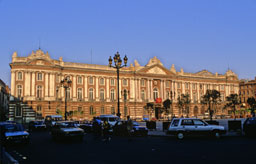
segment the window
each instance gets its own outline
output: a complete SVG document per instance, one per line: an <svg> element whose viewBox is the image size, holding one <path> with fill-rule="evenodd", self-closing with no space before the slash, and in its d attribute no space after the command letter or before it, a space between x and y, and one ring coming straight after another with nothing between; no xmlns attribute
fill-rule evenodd
<svg viewBox="0 0 256 164"><path fill-rule="evenodd" d="M70 100L71 97L70 92L70 88L67 88L67 94L66 92L67 100Z"/></svg>
<svg viewBox="0 0 256 164"><path fill-rule="evenodd" d="M111 114L115 115L115 107L111 107Z"/></svg>
<svg viewBox="0 0 256 164"><path fill-rule="evenodd" d="M78 112L81 113L82 111L82 107L78 107Z"/></svg>
<svg viewBox="0 0 256 164"><path fill-rule="evenodd" d="M123 79L123 86L127 86L127 79Z"/></svg>
<svg viewBox="0 0 256 164"><path fill-rule="evenodd" d="M104 89L100 89L100 100L104 100Z"/></svg>
<svg viewBox="0 0 256 164"><path fill-rule="evenodd" d="M201 90L203 89L203 85L201 84L199 85Z"/></svg>
<svg viewBox="0 0 256 164"><path fill-rule="evenodd" d="M94 115L94 111L93 106L90 106L90 115Z"/></svg>
<svg viewBox="0 0 256 164"><path fill-rule="evenodd" d="M193 100L195 104L197 101L197 94L195 93L193 93Z"/></svg>
<svg viewBox="0 0 256 164"><path fill-rule="evenodd" d="M185 88L188 89L189 88L189 84L187 83L185 83Z"/></svg>
<svg viewBox="0 0 256 164"><path fill-rule="evenodd" d="M114 79L110 79L110 85L113 86L115 85L115 80Z"/></svg>
<svg viewBox="0 0 256 164"><path fill-rule="evenodd" d="M220 97L220 98L223 103L224 99L224 94L222 93L221 92Z"/></svg>
<svg viewBox="0 0 256 164"><path fill-rule="evenodd" d="M166 99L169 99L170 95L170 92L168 91L166 91Z"/></svg>
<svg viewBox="0 0 256 164"><path fill-rule="evenodd" d="M36 115L38 117L42 117L42 113L41 106L37 106Z"/></svg>
<svg viewBox="0 0 256 164"><path fill-rule="evenodd" d="M104 78L100 78L100 85L104 85Z"/></svg>
<svg viewBox="0 0 256 164"><path fill-rule="evenodd" d="M78 95L78 99L81 100L82 100L82 88L78 88L77 93Z"/></svg>
<svg viewBox="0 0 256 164"><path fill-rule="evenodd" d="M93 92L93 88L90 88L89 91L89 100L93 100L94 97Z"/></svg>
<svg viewBox="0 0 256 164"><path fill-rule="evenodd" d="M204 126L205 124L203 121L199 120L193 120L194 124L195 125L200 126Z"/></svg>
<svg viewBox="0 0 256 164"><path fill-rule="evenodd" d="M93 82L93 77L89 77L89 84L91 84L92 86Z"/></svg>
<svg viewBox="0 0 256 164"><path fill-rule="evenodd" d="M42 73L38 73L37 75L37 79L38 81L42 81Z"/></svg>
<svg viewBox="0 0 256 164"><path fill-rule="evenodd" d="M174 127L178 126L179 122L179 120L173 120L172 124L170 125L173 127Z"/></svg>
<svg viewBox="0 0 256 164"><path fill-rule="evenodd" d="M22 72L18 72L18 80L22 80Z"/></svg>
<svg viewBox="0 0 256 164"><path fill-rule="evenodd" d="M182 120L181 126L182 125L189 125L189 126L193 125L193 121L189 119L186 119Z"/></svg>
<svg viewBox="0 0 256 164"><path fill-rule="evenodd" d="M21 117L22 115L21 106L17 105L19 106L16 106L15 113L16 118L17 117Z"/></svg>
<svg viewBox="0 0 256 164"><path fill-rule="evenodd" d="M42 98L42 86L40 85L38 86L37 87L37 98Z"/></svg>
<svg viewBox="0 0 256 164"><path fill-rule="evenodd" d="M78 82L78 84L82 84L82 77L80 76L78 76L77 84Z"/></svg>
<svg viewBox="0 0 256 164"><path fill-rule="evenodd" d="M60 80L60 76L58 75L56 75L56 82L58 83Z"/></svg>
<svg viewBox="0 0 256 164"><path fill-rule="evenodd" d="M145 86L145 80L143 78L141 81L141 86Z"/></svg>
<svg viewBox="0 0 256 164"><path fill-rule="evenodd" d="M115 91L116 90L112 89L111 90L110 96L111 100L114 100L115 98Z"/></svg>
<svg viewBox="0 0 256 164"><path fill-rule="evenodd" d="M69 80L70 80L70 76L66 76L66 79Z"/></svg>
<svg viewBox="0 0 256 164"><path fill-rule="evenodd" d="M221 85L220 88L221 91L225 90L224 89L224 85Z"/></svg>
<svg viewBox="0 0 256 164"><path fill-rule="evenodd" d="M170 86L170 81L166 81L166 87L169 88Z"/></svg>
<svg viewBox="0 0 256 164"><path fill-rule="evenodd" d="M234 91L234 87L235 86L231 85L231 91Z"/></svg>
<svg viewBox="0 0 256 164"><path fill-rule="evenodd" d="M18 98L22 97L22 87L23 86L19 85L17 87L17 96Z"/></svg>
<svg viewBox="0 0 256 164"><path fill-rule="evenodd" d="M192 84L193 88L193 90L196 90L196 84Z"/></svg>
<svg viewBox="0 0 256 164"><path fill-rule="evenodd" d="M177 88L180 89L181 87L181 85L178 81L177 86Z"/></svg>
<svg viewBox="0 0 256 164"><path fill-rule="evenodd" d="M143 90L141 90L141 99L144 100L145 100L145 91Z"/></svg>
<svg viewBox="0 0 256 164"><path fill-rule="evenodd" d="M206 89L210 89L210 85L208 83L206 86Z"/></svg>
<svg viewBox="0 0 256 164"><path fill-rule="evenodd" d="M155 101L157 97L158 99L158 90L155 88L153 91L153 97Z"/></svg>
<svg viewBox="0 0 256 164"><path fill-rule="evenodd" d="M101 109L101 114L105 114L104 106L102 106Z"/></svg>

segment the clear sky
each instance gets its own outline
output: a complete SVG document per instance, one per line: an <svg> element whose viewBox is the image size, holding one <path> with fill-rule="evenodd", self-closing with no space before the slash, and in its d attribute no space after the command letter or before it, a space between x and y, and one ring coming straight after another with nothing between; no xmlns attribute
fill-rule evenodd
<svg viewBox="0 0 256 164"><path fill-rule="evenodd" d="M116 51L119 51L121 55L127 54L129 64L136 59L142 65L147 64L148 60L154 56L157 56L168 70L173 63L178 71L183 68L185 72L197 72L201 70L206 69L214 73L217 72L223 74L227 71L228 67L238 74L239 78L248 78L253 79L256 74L256 0L0 0L0 79L10 85L10 68L11 56L14 51L18 51L18 56L26 56L32 52L30 51L39 49L39 39L40 41L41 49L48 52L53 59L58 59L61 55L64 61L72 62L91 63L91 49L92 51L92 63L107 65L109 56L113 56Z"/></svg>

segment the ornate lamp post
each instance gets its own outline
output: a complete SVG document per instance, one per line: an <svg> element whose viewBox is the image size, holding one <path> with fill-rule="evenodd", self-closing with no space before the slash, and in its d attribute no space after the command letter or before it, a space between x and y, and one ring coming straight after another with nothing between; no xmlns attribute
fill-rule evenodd
<svg viewBox="0 0 256 164"><path fill-rule="evenodd" d="M125 56L123 59L124 61L124 65L122 65L122 60L121 60L119 52L117 52L113 58L114 60L114 64L112 67L112 60L113 62L111 55L109 58L109 67L115 68L117 71L117 85L118 89L117 87L118 103L118 109L117 116L120 118L121 115L120 110L119 92L119 70L122 68L127 66L127 63L128 59L126 55Z"/></svg>
<svg viewBox="0 0 256 164"><path fill-rule="evenodd" d="M67 119L67 90L71 85L72 81L69 79L67 79L67 77L64 79L60 81L62 82L60 82L62 87L65 89L65 122Z"/></svg>

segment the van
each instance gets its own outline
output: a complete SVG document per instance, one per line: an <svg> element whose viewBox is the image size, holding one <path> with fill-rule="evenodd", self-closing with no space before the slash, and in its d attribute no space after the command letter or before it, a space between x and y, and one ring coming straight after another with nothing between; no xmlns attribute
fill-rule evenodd
<svg viewBox="0 0 256 164"><path fill-rule="evenodd" d="M61 115L49 115L45 117L45 124L47 128L51 127L55 125L57 121L62 121L63 119Z"/></svg>
<svg viewBox="0 0 256 164"><path fill-rule="evenodd" d="M98 119L99 119L104 122L105 120L109 122L108 123L112 126L114 126L120 118L118 116L112 115L101 115L95 118Z"/></svg>

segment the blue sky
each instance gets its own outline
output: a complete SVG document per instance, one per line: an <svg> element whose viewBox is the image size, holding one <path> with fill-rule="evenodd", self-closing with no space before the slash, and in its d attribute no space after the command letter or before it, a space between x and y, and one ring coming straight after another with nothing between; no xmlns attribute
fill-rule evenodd
<svg viewBox="0 0 256 164"><path fill-rule="evenodd" d="M92 63L108 65L108 57L118 51L122 55L127 54L129 64L137 59L141 65L147 64L148 60L154 56L157 56L168 70L173 63L178 71L181 67L186 72L197 72L201 70L206 69L212 72L225 73L228 67L238 74L239 78L248 78L253 79L256 74L256 67L255 63L256 55L256 1L252 0L0 0L0 78L8 84L10 84L10 68L11 56L14 51L17 51L19 56L27 56L33 50L38 49L40 40L41 49L48 52L53 59L58 59L61 55L64 61L72 62L91 63L91 49L92 51Z"/></svg>

